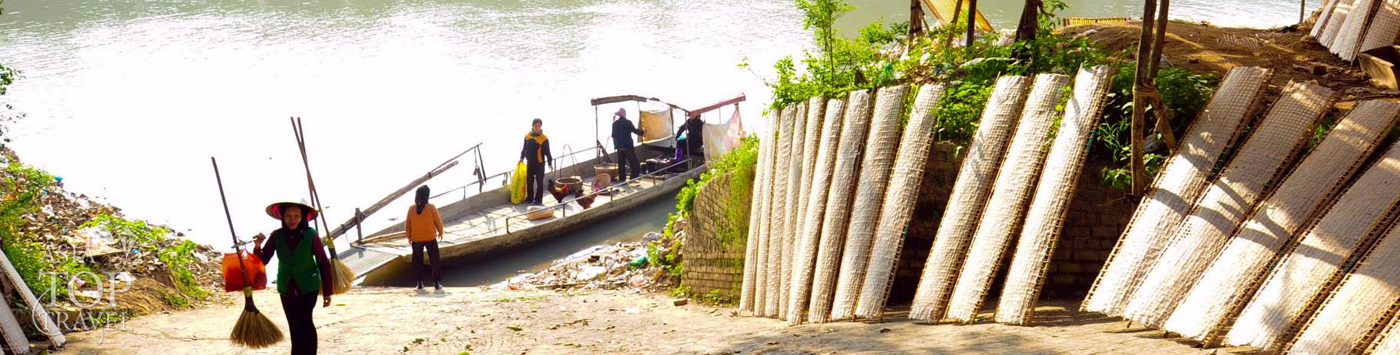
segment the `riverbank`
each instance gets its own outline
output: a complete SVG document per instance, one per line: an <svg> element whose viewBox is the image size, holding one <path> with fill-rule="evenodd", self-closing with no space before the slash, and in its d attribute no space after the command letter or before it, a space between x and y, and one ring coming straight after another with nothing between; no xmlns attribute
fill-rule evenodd
<svg viewBox="0 0 1400 355"><path fill-rule="evenodd" d="M901 318L880 323L836 323L789 327L779 320L737 316L737 308L689 304L677 306L664 295L613 290L580 292L514 291L497 288L447 288L442 294L417 294L409 288L360 288L334 298L334 306L315 310L321 354L552 354L575 353L639 354L938 354L942 353L1003 354L1009 353L1204 354L1209 352L1160 338L1160 332L1126 330L1123 322L1074 311L1068 302L1042 307L1037 313L1042 326L1020 327L992 324L964 326L919 324ZM228 344L227 333L242 308L242 300L198 310L142 317L115 329L74 334L65 353L90 354L129 354L155 349L179 349L184 353L215 354L285 353L289 344L284 342L270 349L251 351ZM285 322L275 293L264 291L255 294L255 301L268 316L285 329Z"/></svg>
<svg viewBox="0 0 1400 355"><path fill-rule="evenodd" d="M219 268L220 253L207 246L194 243L167 227L124 218L120 208L108 205L86 195L65 190L62 179L26 165L8 148L0 148L0 235L0 243L9 262L23 280L19 280L40 300L63 332L87 330L108 322L118 322L136 316L198 307L223 296L212 292L223 288ZM16 293L5 298L13 307L28 311ZM33 317L27 315L18 317L22 325L30 323Z"/></svg>

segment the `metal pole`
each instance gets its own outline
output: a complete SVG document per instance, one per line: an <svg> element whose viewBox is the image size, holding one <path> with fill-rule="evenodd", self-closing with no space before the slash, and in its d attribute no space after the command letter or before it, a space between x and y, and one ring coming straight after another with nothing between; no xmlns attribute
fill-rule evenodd
<svg viewBox="0 0 1400 355"><path fill-rule="evenodd" d="M1306 0L1302 0L1301 3L1300 7L1299 24L1303 23L1305 19L1306 4Z"/></svg>

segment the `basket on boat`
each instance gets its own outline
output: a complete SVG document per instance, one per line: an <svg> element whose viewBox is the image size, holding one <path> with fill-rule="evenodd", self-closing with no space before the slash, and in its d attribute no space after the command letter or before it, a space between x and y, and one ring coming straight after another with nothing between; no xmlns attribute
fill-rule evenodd
<svg viewBox="0 0 1400 355"><path fill-rule="evenodd" d="M555 211L551 208L547 208L539 206L532 206L528 208L526 218L531 221L544 219L553 217Z"/></svg>
<svg viewBox="0 0 1400 355"><path fill-rule="evenodd" d="M582 179L577 176L566 177L560 178L555 181L556 188L563 188L567 186L569 191L581 191L582 187Z"/></svg>
<svg viewBox="0 0 1400 355"><path fill-rule="evenodd" d="M603 163L594 165L595 171L595 175L606 174L610 176L618 176L618 164L614 163Z"/></svg>

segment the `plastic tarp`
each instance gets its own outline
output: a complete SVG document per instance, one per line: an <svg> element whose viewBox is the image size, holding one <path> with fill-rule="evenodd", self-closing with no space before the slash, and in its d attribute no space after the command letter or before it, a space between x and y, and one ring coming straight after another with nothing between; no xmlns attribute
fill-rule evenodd
<svg viewBox="0 0 1400 355"><path fill-rule="evenodd" d="M658 101L647 101L639 104L639 122L640 128L646 133L642 135L642 142L651 141L669 138L675 130L673 125L672 118L669 106Z"/></svg>
<svg viewBox="0 0 1400 355"><path fill-rule="evenodd" d="M741 117L737 109L728 121L722 124L705 124L703 128L704 144L704 150L707 161L715 159L739 145L744 134L743 126Z"/></svg>

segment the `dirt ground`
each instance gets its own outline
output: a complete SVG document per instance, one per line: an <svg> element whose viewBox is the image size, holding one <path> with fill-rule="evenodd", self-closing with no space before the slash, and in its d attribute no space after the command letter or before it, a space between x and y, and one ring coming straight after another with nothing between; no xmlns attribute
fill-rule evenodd
<svg viewBox="0 0 1400 355"><path fill-rule="evenodd" d="M1272 69L1275 73L1265 97L1275 97L1289 81L1310 82L1332 89L1338 93L1336 107L1347 111L1358 101L1381 98L1400 98L1400 92L1373 87L1357 64L1344 61L1308 36L1309 27L1273 29L1224 28L1201 24L1173 21L1169 26L1163 51L1166 62L1192 71L1213 73L1220 77L1236 66L1254 66ZM1140 35L1141 23L1135 22L1112 23L1066 28L1065 33L1086 36L1103 46L1107 51L1133 56Z"/></svg>
<svg viewBox="0 0 1400 355"><path fill-rule="evenodd" d="M1125 323L1095 315L1073 312L1059 306L1041 307L1037 326L1021 327L987 323L967 326L918 324L898 317L879 323L848 322L790 327L777 320L738 316L736 308L690 304L677 307L664 295L626 291L578 292L488 290L481 288L449 288L442 294L419 294L404 288L362 288L335 298L332 307L315 310L322 354L547 354L580 353L633 354L930 354L951 353L994 354L1201 354L1207 352L1163 337L1159 331L1125 329ZM289 343L258 351L231 346L226 337L242 308L242 300L197 310L144 316L105 330L70 334L70 344L59 354L124 354L147 353L154 349L194 354L236 354L287 353ZM263 291L254 296L257 306L285 331L285 320L275 293Z"/></svg>

